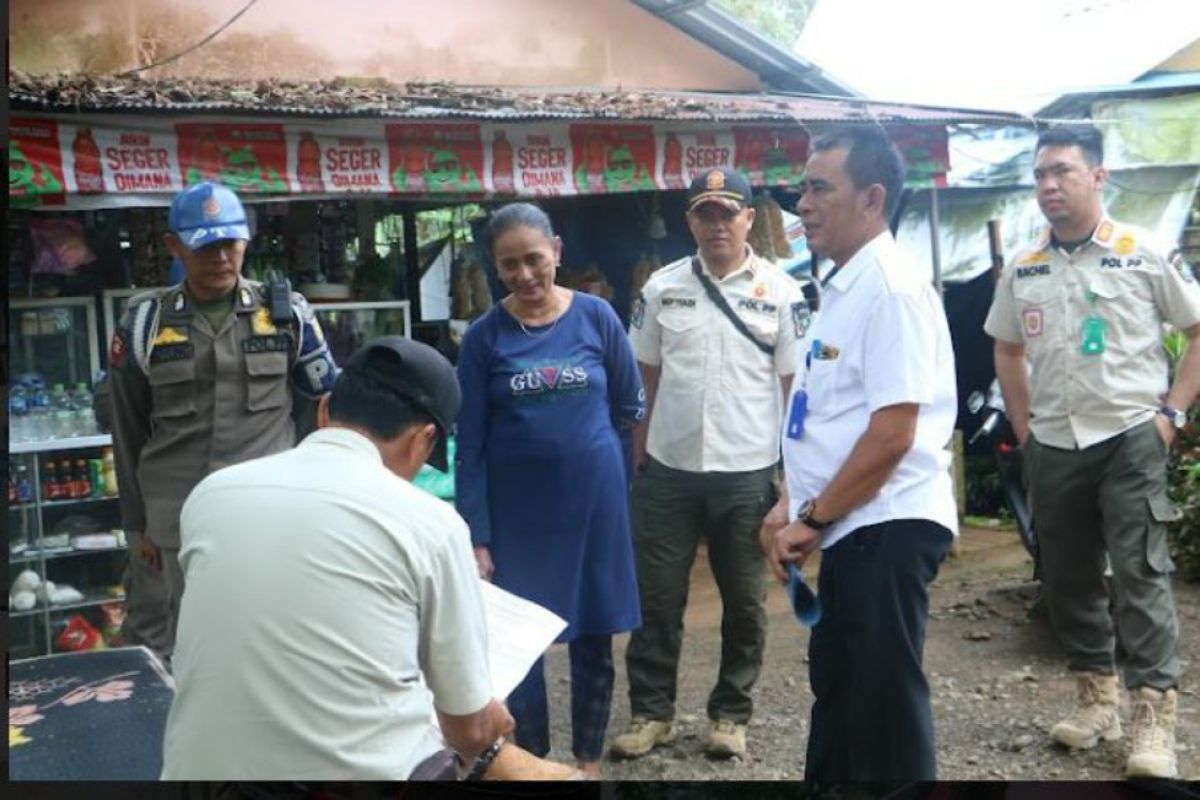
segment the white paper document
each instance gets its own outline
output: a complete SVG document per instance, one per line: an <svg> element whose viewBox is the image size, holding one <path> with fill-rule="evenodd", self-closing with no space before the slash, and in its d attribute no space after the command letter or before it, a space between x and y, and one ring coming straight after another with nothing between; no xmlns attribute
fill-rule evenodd
<svg viewBox="0 0 1200 800"><path fill-rule="evenodd" d="M504 700L524 678L532 666L566 627L566 622L551 611L499 588L488 582L480 581L485 610L485 618L488 637L488 655L494 696Z"/></svg>

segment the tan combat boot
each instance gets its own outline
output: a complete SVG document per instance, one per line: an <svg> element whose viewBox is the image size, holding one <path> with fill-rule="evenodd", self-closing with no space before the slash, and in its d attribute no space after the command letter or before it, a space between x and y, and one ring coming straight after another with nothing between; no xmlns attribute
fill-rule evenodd
<svg viewBox="0 0 1200 800"><path fill-rule="evenodd" d="M738 758L745 759L747 753L746 742L746 725L739 724L726 720L717 720L712 723L705 745L705 751L708 756L716 758Z"/></svg>
<svg viewBox="0 0 1200 800"><path fill-rule="evenodd" d="M1091 672L1076 673L1077 689L1077 707L1071 716L1055 725L1050 732L1051 737L1061 744L1074 749L1091 749L1101 739L1112 741L1121 738L1121 728L1119 716L1118 676Z"/></svg>
<svg viewBox="0 0 1200 800"><path fill-rule="evenodd" d="M1148 687L1140 687L1131 691L1132 721L1132 750L1127 762L1125 773L1127 777L1143 776L1148 777L1177 778L1177 764L1175 752L1175 729L1177 705L1177 694L1174 688L1164 692Z"/></svg>
<svg viewBox="0 0 1200 800"><path fill-rule="evenodd" d="M646 754L656 746L670 744L675 740L676 732L673 721L648 720L640 717L634 717L629 731L616 737L611 746L611 753L616 756L628 758L636 758Z"/></svg>
<svg viewBox="0 0 1200 800"><path fill-rule="evenodd" d="M513 743L505 741L481 778L490 781L554 781L583 780L585 776L577 769L568 765L537 757Z"/></svg>

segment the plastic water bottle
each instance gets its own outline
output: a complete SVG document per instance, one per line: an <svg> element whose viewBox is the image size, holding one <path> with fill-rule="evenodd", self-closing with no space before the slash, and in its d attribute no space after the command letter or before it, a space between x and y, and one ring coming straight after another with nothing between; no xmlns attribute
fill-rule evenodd
<svg viewBox="0 0 1200 800"><path fill-rule="evenodd" d="M24 387L19 384L11 388L9 395L9 411L10 441L15 442L24 442L30 440L29 420L29 400L28 395Z"/></svg>
<svg viewBox="0 0 1200 800"><path fill-rule="evenodd" d="M75 409L70 396L62 384L54 384L50 397L51 417L52 418L50 438L69 438L75 436Z"/></svg>
<svg viewBox="0 0 1200 800"><path fill-rule="evenodd" d="M75 413L75 436L91 436L97 432L94 408L94 399L86 382L78 382L72 396Z"/></svg>
<svg viewBox="0 0 1200 800"><path fill-rule="evenodd" d="M34 389L31 399L29 417L29 441L40 441L52 438L50 410L50 398L43 385Z"/></svg>

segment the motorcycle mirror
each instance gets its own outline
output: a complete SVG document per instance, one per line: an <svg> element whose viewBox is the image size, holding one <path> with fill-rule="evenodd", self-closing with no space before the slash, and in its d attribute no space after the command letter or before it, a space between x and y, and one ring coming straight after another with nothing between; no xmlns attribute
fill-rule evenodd
<svg viewBox="0 0 1200 800"><path fill-rule="evenodd" d="M976 390L969 395L967 402L968 409L973 414L978 413L984 405L985 399L983 392Z"/></svg>

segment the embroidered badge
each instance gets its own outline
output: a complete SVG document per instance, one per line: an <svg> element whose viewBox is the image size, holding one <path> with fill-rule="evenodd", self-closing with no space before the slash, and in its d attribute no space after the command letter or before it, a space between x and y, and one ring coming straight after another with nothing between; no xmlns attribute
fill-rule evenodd
<svg viewBox="0 0 1200 800"><path fill-rule="evenodd" d="M211 196L203 202L202 211L206 218L214 218L219 216L221 212L221 207L216 197Z"/></svg>
<svg viewBox="0 0 1200 800"><path fill-rule="evenodd" d="M164 327L159 330L152 344L153 347L178 343L187 342L188 338L186 330L180 328L170 327Z"/></svg>
<svg viewBox="0 0 1200 800"><path fill-rule="evenodd" d="M753 293L756 298L760 298L764 296L766 292L766 287L762 284L756 284L753 289Z"/></svg>
<svg viewBox="0 0 1200 800"><path fill-rule="evenodd" d="M239 293L240 304L244 307L251 307L253 304L252 298L248 288L242 288Z"/></svg>
<svg viewBox="0 0 1200 800"><path fill-rule="evenodd" d="M182 312L186 305L186 300L184 295L182 292L178 292L175 296L173 303L173 310L176 312Z"/></svg>
<svg viewBox="0 0 1200 800"><path fill-rule="evenodd" d="M1134 252L1136 248L1136 240L1132 235L1125 233L1120 236L1116 241L1113 248L1114 252L1120 256L1128 255Z"/></svg>
<svg viewBox="0 0 1200 800"><path fill-rule="evenodd" d="M722 172L714 170L706 177L706 189L709 191L720 190L725 187L725 177Z"/></svg>
<svg viewBox="0 0 1200 800"><path fill-rule="evenodd" d="M109 359L110 368L121 368L125 365L128 348L128 333L124 328L118 327L115 332L110 348Z"/></svg>
<svg viewBox="0 0 1200 800"><path fill-rule="evenodd" d="M1045 249L1039 249L1024 256L1017 262L1019 266L1027 266L1040 264L1048 260Z"/></svg>
<svg viewBox="0 0 1200 800"><path fill-rule="evenodd" d="M261 335L265 335L274 334L278 332L276 327L270 318L270 314L266 308L260 308L253 314L252 321L252 329L254 334Z"/></svg>
<svg viewBox="0 0 1200 800"><path fill-rule="evenodd" d="M1183 257L1180 249L1175 249L1168 258L1168 262L1179 274L1182 280L1186 282L1194 282L1196 278L1193 269L1186 262Z"/></svg>
<svg viewBox="0 0 1200 800"><path fill-rule="evenodd" d="M1028 308L1023 311L1023 326L1026 337L1036 337L1042 335L1044 328L1044 316L1043 309L1039 308Z"/></svg>
<svg viewBox="0 0 1200 800"><path fill-rule="evenodd" d="M805 335L810 326L812 319L812 313L807 302L802 301L791 304L791 312L795 335L797 339L802 339Z"/></svg>
<svg viewBox="0 0 1200 800"><path fill-rule="evenodd" d="M1113 230L1113 225L1111 221L1105 221L1098 227L1095 237L1096 241L1103 244L1108 242L1111 237Z"/></svg>
<svg viewBox="0 0 1200 800"><path fill-rule="evenodd" d="M645 311L645 302L644 297L640 296L635 299L632 309L630 321L632 326L640 329L643 327Z"/></svg>

